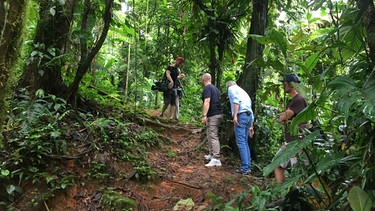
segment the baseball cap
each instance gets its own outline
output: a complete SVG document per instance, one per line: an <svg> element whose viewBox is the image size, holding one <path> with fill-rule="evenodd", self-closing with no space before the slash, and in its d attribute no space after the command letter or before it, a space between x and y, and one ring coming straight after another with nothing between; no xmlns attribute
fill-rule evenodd
<svg viewBox="0 0 375 211"><path fill-rule="evenodd" d="M177 61L181 60L179 61L184 62L184 58L180 56L175 60Z"/></svg>
<svg viewBox="0 0 375 211"><path fill-rule="evenodd" d="M299 83L301 82L295 74L286 74L284 78L281 80L278 81L282 82L292 82Z"/></svg>

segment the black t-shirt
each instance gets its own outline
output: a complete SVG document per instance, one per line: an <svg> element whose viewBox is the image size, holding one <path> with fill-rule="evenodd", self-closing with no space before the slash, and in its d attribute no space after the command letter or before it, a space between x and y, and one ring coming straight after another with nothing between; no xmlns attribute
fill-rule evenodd
<svg viewBox="0 0 375 211"><path fill-rule="evenodd" d="M210 104L209 109L207 115L207 117L210 117L215 115L222 114L222 108L220 102L220 93L218 89L214 85L210 84L209 84L205 86L202 95L202 99L203 103L205 98L210 98Z"/></svg>
<svg viewBox="0 0 375 211"><path fill-rule="evenodd" d="M170 75L174 83L173 89L174 88L178 88L179 84L179 82L177 78L180 73L180 72L179 68L175 67L171 65L169 66L165 69L170 71ZM166 77L166 73L164 73L165 79Z"/></svg>

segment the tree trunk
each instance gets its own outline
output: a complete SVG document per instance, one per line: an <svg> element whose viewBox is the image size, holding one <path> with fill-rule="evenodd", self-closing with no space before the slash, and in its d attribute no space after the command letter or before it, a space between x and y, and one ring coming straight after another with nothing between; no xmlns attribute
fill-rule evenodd
<svg viewBox="0 0 375 211"><path fill-rule="evenodd" d="M367 42L369 49L369 55L372 63L372 67L374 67L375 61L375 11L374 4L373 0L358 0L357 3L361 13L362 13L362 22L367 32ZM370 74L372 70L369 70L371 71L367 73Z"/></svg>
<svg viewBox="0 0 375 211"><path fill-rule="evenodd" d="M209 48L210 52L209 59L210 60L209 67L209 71L211 75L212 79L212 83L217 86L216 81L216 76L217 70L216 72L217 67L216 50L217 43L216 42L216 38L217 40L215 33L213 32L214 28L211 28L209 35ZM209 21L209 26L213 26L215 24L211 21Z"/></svg>
<svg viewBox="0 0 375 211"><path fill-rule="evenodd" d="M19 82L18 88L28 88L29 95L33 95L38 89L43 89L45 92L53 94L57 96L62 96L66 89L63 83L61 72L61 68L64 64L63 58L61 60L62 50L66 44L70 32L71 22L73 16L75 5L75 0L67 0L63 6L57 1L41 1L40 10L40 19L38 23L34 40L34 47L29 59L29 63L25 68Z"/></svg>
<svg viewBox="0 0 375 211"><path fill-rule="evenodd" d="M106 0L105 3L106 4L105 11L103 15L104 26L100 37L93 48L92 47L91 51L87 51L87 47L86 43L81 43L81 52L88 52L85 54L81 54L81 58L78 64L78 67L77 72L75 78L73 82L69 87L67 93L66 99L75 107L76 103L76 97L81 80L88 70L92 61L102 46L107 36L107 35L112 19L111 13L114 0ZM86 27L82 24L82 28Z"/></svg>
<svg viewBox="0 0 375 211"><path fill-rule="evenodd" d="M253 101L252 106L253 111L255 112L256 93L259 86L260 67L253 63L258 57L262 57L263 55L264 46L256 41L249 37L247 44L247 52L246 54L244 70L239 79L238 83L249 95ZM267 26L268 6L268 0L253 0L253 8L252 17L251 21L250 34L263 35ZM249 140L252 158L256 158L255 143L254 137Z"/></svg>
<svg viewBox="0 0 375 211"><path fill-rule="evenodd" d="M4 122L6 109L6 105L5 100L9 94L8 87L8 81L12 70L18 59L18 56L21 48L22 40L22 31L24 27L25 10L28 4L28 0L15 0L11 1L3 1L0 5L0 131Z"/></svg>

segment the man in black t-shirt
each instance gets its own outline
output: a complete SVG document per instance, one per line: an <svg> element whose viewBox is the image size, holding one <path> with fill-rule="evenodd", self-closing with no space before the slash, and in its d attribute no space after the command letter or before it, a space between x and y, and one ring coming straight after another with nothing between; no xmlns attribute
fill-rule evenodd
<svg viewBox="0 0 375 211"><path fill-rule="evenodd" d="M289 127L291 120L307 106L307 102L305 98L300 94L296 90L293 85L296 83L300 83L300 81L296 75L292 74L286 74L283 80L281 80L284 91L289 94L292 99L286 104L286 110L280 114L279 120L284 126L285 144L279 149L278 153L285 149L286 145L293 140L289 130ZM286 168L290 165L294 165L297 161L297 157L292 157L288 162L284 163L279 166L275 168L274 172L276 181L280 183L285 181L285 177L284 170ZM304 127L308 123L303 123L299 125L300 128Z"/></svg>
<svg viewBox="0 0 375 211"><path fill-rule="evenodd" d="M204 165L208 167L217 166L221 166L220 155L220 144L218 134L218 127L222 120L222 115L223 111L220 102L220 93L217 87L211 84L211 76L208 72L202 75L202 84L204 85L204 89L202 95L203 106L202 123L207 126L207 137L209 149L209 154L204 157L211 162L207 163L209 164Z"/></svg>
<svg viewBox="0 0 375 211"><path fill-rule="evenodd" d="M165 77L169 82L167 91L163 92L164 102L164 103L160 117L162 117L163 116L165 111L168 107L170 104L170 115L169 119L173 120L177 118L176 115L176 107L178 98L177 91L180 85L178 78L179 79L185 77L185 75L180 73L180 71L179 67L183 64L184 60L184 58L182 57L178 57L175 62L174 64L168 66L164 74Z"/></svg>

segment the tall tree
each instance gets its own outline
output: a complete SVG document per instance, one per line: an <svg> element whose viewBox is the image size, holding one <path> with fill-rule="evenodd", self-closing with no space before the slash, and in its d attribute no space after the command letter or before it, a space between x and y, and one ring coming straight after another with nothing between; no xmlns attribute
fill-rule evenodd
<svg viewBox="0 0 375 211"><path fill-rule="evenodd" d="M260 72L260 67L256 65L255 60L263 56L264 45L261 44L255 40L249 35L247 42L247 49L244 68L242 73L238 80L238 84L246 90L251 98L254 102L256 101L256 93L258 89L259 78ZM251 19L251 25L249 33L251 35L264 35L265 30L267 26L268 10L268 0L253 0L253 9ZM253 109L255 112L255 104L253 102Z"/></svg>
<svg viewBox="0 0 375 211"><path fill-rule="evenodd" d="M242 73L238 80L238 84L245 90L247 91L253 102L252 105L252 110L255 111L256 93L259 87L258 82L259 84L260 67L256 65L255 60L263 56L264 45L261 44L249 36L247 43L247 48L244 68ZM253 0L253 9L251 19L251 25L249 33L251 35L264 35L265 30L267 26L268 10L268 0ZM255 143L254 139L252 137L249 142L251 151L252 158L256 158Z"/></svg>
<svg viewBox="0 0 375 211"><path fill-rule="evenodd" d="M6 109L6 103L5 101L7 93L8 85L8 81L11 74L11 71L18 59L18 55L20 51L22 40L22 31L24 27L25 19L24 15L28 4L28 0L23 0L7 1L8 0L0 2L0 91L0 127L1 129L4 122L4 117Z"/></svg>
<svg viewBox="0 0 375 211"><path fill-rule="evenodd" d="M39 19L33 43L33 50L30 55L28 64L25 68L19 82L19 88L27 88L31 95L35 93L38 89L42 89L47 92L60 96L67 91L65 86L64 86L61 74L61 68L64 64L62 53L69 37L71 22L75 8L76 0L58 1L45 1L40 1Z"/></svg>
<svg viewBox="0 0 375 211"><path fill-rule="evenodd" d="M370 0L358 0L357 2L360 12L363 24L367 32L367 41L369 48L369 57L372 62L372 67L374 67L375 61L375 14L374 1Z"/></svg>
<svg viewBox="0 0 375 211"><path fill-rule="evenodd" d="M218 1L211 1L210 4L204 4L202 0L194 0L194 3L206 14L207 22L204 28L202 37L206 37L208 41L209 51L209 69L213 79L213 83L217 86L220 87L221 80L223 71L222 65L224 62L224 55L225 51L229 51L229 47L233 45L236 41L236 34L240 31L238 26L242 19L245 16L250 4L249 1L237 0L239 1L234 0L226 2Z"/></svg>
<svg viewBox="0 0 375 211"><path fill-rule="evenodd" d="M47 92L65 98L74 105L80 82L90 67L91 63L103 44L107 35L111 21L111 13L113 4L113 0L106 0L103 15L103 27L98 27L101 31L99 38L95 41L91 41L90 30L87 25L90 17L95 10L92 4L99 4L98 2L84 1L82 16L80 22L73 15L78 2L76 0L56 1L46 1L42 0L40 3L40 19L37 25L36 33L34 38L33 49L29 59L29 63L25 68L19 82L19 88L27 88L31 95L35 93L37 89L42 89ZM62 74L62 69L66 64L65 56L76 47L68 45L71 31L74 21L81 24L79 35L80 50L78 59L79 59L74 80L68 87L63 83ZM95 8L101 9L103 7L96 6ZM91 46L89 43L93 43Z"/></svg>
<svg viewBox="0 0 375 211"><path fill-rule="evenodd" d="M70 84L67 94L67 98L71 103L76 104L76 96L78 91L79 85L84 75L86 74L90 67L91 62L99 51L103 44L107 36L108 31L112 20L112 13L111 13L113 5L114 0L105 0L105 7L103 17L103 28L100 35L99 39L91 47L87 45L87 39L80 39L81 45L81 53L80 60L78 64L77 72L74 80L72 84ZM89 1L86 0L85 3L86 9L83 15L82 23L81 28L82 26L82 31L87 31L86 25L88 20L88 12L92 9ZM92 49L88 51L89 47Z"/></svg>

